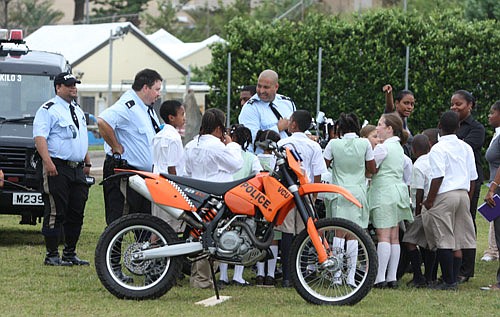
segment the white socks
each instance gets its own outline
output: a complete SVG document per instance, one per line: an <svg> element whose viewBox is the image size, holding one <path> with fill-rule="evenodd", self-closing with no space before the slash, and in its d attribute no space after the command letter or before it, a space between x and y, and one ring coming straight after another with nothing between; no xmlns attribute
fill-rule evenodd
<svg viewBox="0 0 500 317"><path fill-rule="evenodd" d="M273 258L268 260L267 262L268 266L268 270L267 275L274 278L275 276L275 271L277 263L278 247L277 245L271 245L270 247L271 253L272 251ZM266 276L265 271L265 262L257 262L257 276Z"/></svg>
<svg viewBox="0 0 500 317"><path fill-rule="evenodd" d="M244 266L240 265L235 265L234 270L233 280L238 282L241 283L245 283L245 281L243 278L243 276Z"/></svg>
<svg viewBox="0 0 500 317"><path fill-rule="evenodd" d="M258 262L256 263L257 267L257 276L265 276L265 262Z"/></svg>
<svg viewBox="0 0 500 317"><path fill-rule="evenodd" d="M333 245L332 247L334 248L333 252L338 254L340 263L343 263L344 251L343 252L344 248L345 239L336 237L334 237L333 240ZM341 270L335 273L334 275L334 279L333 283L337 285L343 284L341 278L342 274L342 268Z"/></svg>
<svg viewBox="0 0 500 317"><path fill-rule="evenodd" d="M240 283L244 283L245 281L243 277L244 266L239 265L235 265L234 271L233 280L238 282ZM226 263L220 263L219 266L220 273L219 280L221 280L225 282L229 282L228 273L228 264Z"/></svg>
<svg viewBox="0 0 500 317"><path fill-rule="evenodd" d="M391 246L389 242L379 242L377 246L378 264L378 269L375 284L385 281L386 271L389 261L391 254Z"/></svg>
<svg viewBox="0 0 500 317"><path fill-rule="evenodd" d="M349 285L356 286L355 279L356 268L357 264L358 250L358 241L356 240L347 240L346 255L348 259L348 271L347 282Z"/></svg>
<svg viewBox="0 0 500 317"><path fill-rule="evenodd" d="M397 279L397 272L400 256L400 245L398 244L392 244L391 247L391 253L388 265L387 274L387 282L396 281Z"/></svg>
<svg viewBox="0 0 500 317"><path fill-rule="evenodd" d="M228 264L226 263L220 263L219 266L220 273L219 280L226 282L229 282L228 277Z"/></svg>
<svg viewBox="0 0 500 317"><path fill-rule="evenodd" d="M271 245L270 248L273 255L273 258L269 260L268 261L268 276L275 277L275 272L277 261L278 250L278 246L276 245Z"/></svg>

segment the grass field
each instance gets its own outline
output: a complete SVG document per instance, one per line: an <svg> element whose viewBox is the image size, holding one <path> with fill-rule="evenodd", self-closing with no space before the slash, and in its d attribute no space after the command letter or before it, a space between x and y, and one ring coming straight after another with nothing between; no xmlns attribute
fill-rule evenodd
<svg viewBox="0 0 500 317"><path fill-rule="evenodd" d="M221 291L221 295L230 295L232 299L214 307L207 308L193 304L198 301L213 296L213 291L192 289L187 285L187 278L160 299L142 302L119 300L114 297L103 288L96 275L93 265L94 249L99 236L105 227L102 192L102 188L96 185L91 188L90 198L87 204L84 228L78 250L80 258L91 260L91 267L48 267L43 265L45 249L40 231L40 223L36 226L24 226L18 225L19 218L15 216L0 216L0 270L3 276L0 280L0 316L7 316L203 316L344 316L444 316L498 316L500 309L500 293L481 291L480 287L494 282L498 262L488 263L479 261L487 242L487 222L478 215L478 247L476 277L469 282L460 286L457 292L432 291L425 289L415 289L404 286L411 276L407 274L403 278L403 286L396 290L372 290L364 300L352 307L331 307L315 306L307 303L292 289L265 289L253 287L229 287ZM250 281L252 274L249 269L245 271L246 277Z"/></svg>

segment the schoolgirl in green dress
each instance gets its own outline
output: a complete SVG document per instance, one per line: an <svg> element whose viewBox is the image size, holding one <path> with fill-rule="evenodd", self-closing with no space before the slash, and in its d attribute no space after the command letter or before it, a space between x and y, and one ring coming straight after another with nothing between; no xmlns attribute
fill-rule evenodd
<svg viewBox="0 0 500 317"><path fill-rule="evenodd" d="M377 172L373 175L370 187L368 191L368 201L370 208L370 216L372 223L376 229L378 243L377 247L378 259L378 272L375 282L375 287L397 287L396 274L400 256L399 231L398 223L403 220L413 221L407 184L403 183L404 155L402 146L409 135L403 128L403 122L397 114L389 113L381 116L376 129L378 137L382 143L378 144L373 151L377 168Z"/></svg>

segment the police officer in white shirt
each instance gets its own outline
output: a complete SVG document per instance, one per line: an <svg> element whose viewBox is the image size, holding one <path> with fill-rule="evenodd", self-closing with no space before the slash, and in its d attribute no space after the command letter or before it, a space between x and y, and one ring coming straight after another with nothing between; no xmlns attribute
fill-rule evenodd
<svg viewBox="0 0 500 317"><path fill-rule="evenodd" d="M153 109L153 105L160 95L162 79L158 72L150 69L144 69L136 74L131 90L126 91L115 104L101 113L98 118L99 131L105 141L104 147L106 156L103 168L103 178L109 177L114 174L114 168L123 167L151 172L153 163L152 148L152 140L156 133L160 131L158 117ZM104 182L103 186L106 216L106 221L108 225L125 214L138 212L145 213L150 213L151 205L149 201L129 188L125 179L112 179Z"/></svg>
<svg viewBox="0 0 500 317"><path fill-rule="evenodd" d="M256 135L259 130L266 130L270 129L279 133L282 139L288 137L287 130L289 123L289 118L296 109L294 102L289 98L277 93L279 87L278 80L278 74L274 71L269 69L263 71L259 76L256 90L258 91L251 99L246 102L242 109L238 119L240 124L243 124L251 130L253 143L255 140Z"/></svg>
<svg viewBox="0 0 500 317"><path fill-rule="evenodd" d="M54 83L56 96L41 106L37 112L33 124L33 134L37 150L43 160L43 198L45 209L42 230L44 237L47 251L44 264L54 266L89 265L88 261L80 259L76 256L76 245L79 239L84 216L84 210L88 195L89 187L84 176L89 174L91 165L88 153L88 138L86 121L83 112L75 100L77 96L76 84L82 83L72 74L65 72L55 76ZM58 246L62 226L65 242L62 259L59 257Z"/></svg>

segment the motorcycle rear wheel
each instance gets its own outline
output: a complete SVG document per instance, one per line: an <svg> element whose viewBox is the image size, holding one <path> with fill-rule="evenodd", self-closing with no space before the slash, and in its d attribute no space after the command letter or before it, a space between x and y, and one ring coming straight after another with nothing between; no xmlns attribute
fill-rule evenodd
<svg viewBox="0 0 500 317"><path fill-rule="evenodd" d="M317 253L306 230L302 231L295 239L290 252L290 262L291 278L295 288L302 298L311 303L321 305L353 305L360 301L368 294L372 287L376 276L378 263L375 246L368 234L359 226L349 220L335 218L317 220L316 227L323 242L327 242L330 250L328 255L331 265L325 269L318 261ZM334 244L334 237L340 238L344 236L344 241L339 246L338 238ZM357 242L350 242L351 248L346 245L348 240Z"/></svg>
<svg viewBox="0 0 500 317"><path fill-rule="evenodd" d="M138 251L172 244L179 240L176 233L167 223L156 217L145 214L130 214L119 219L109 225L99 238L95 253L95 266L98 277L105 288L115 296L121 299L129 299L142 300L159 298L171 289L175 284L181 268L181 257L172 257L144 260L135 260L132 255Z"/></svg>

